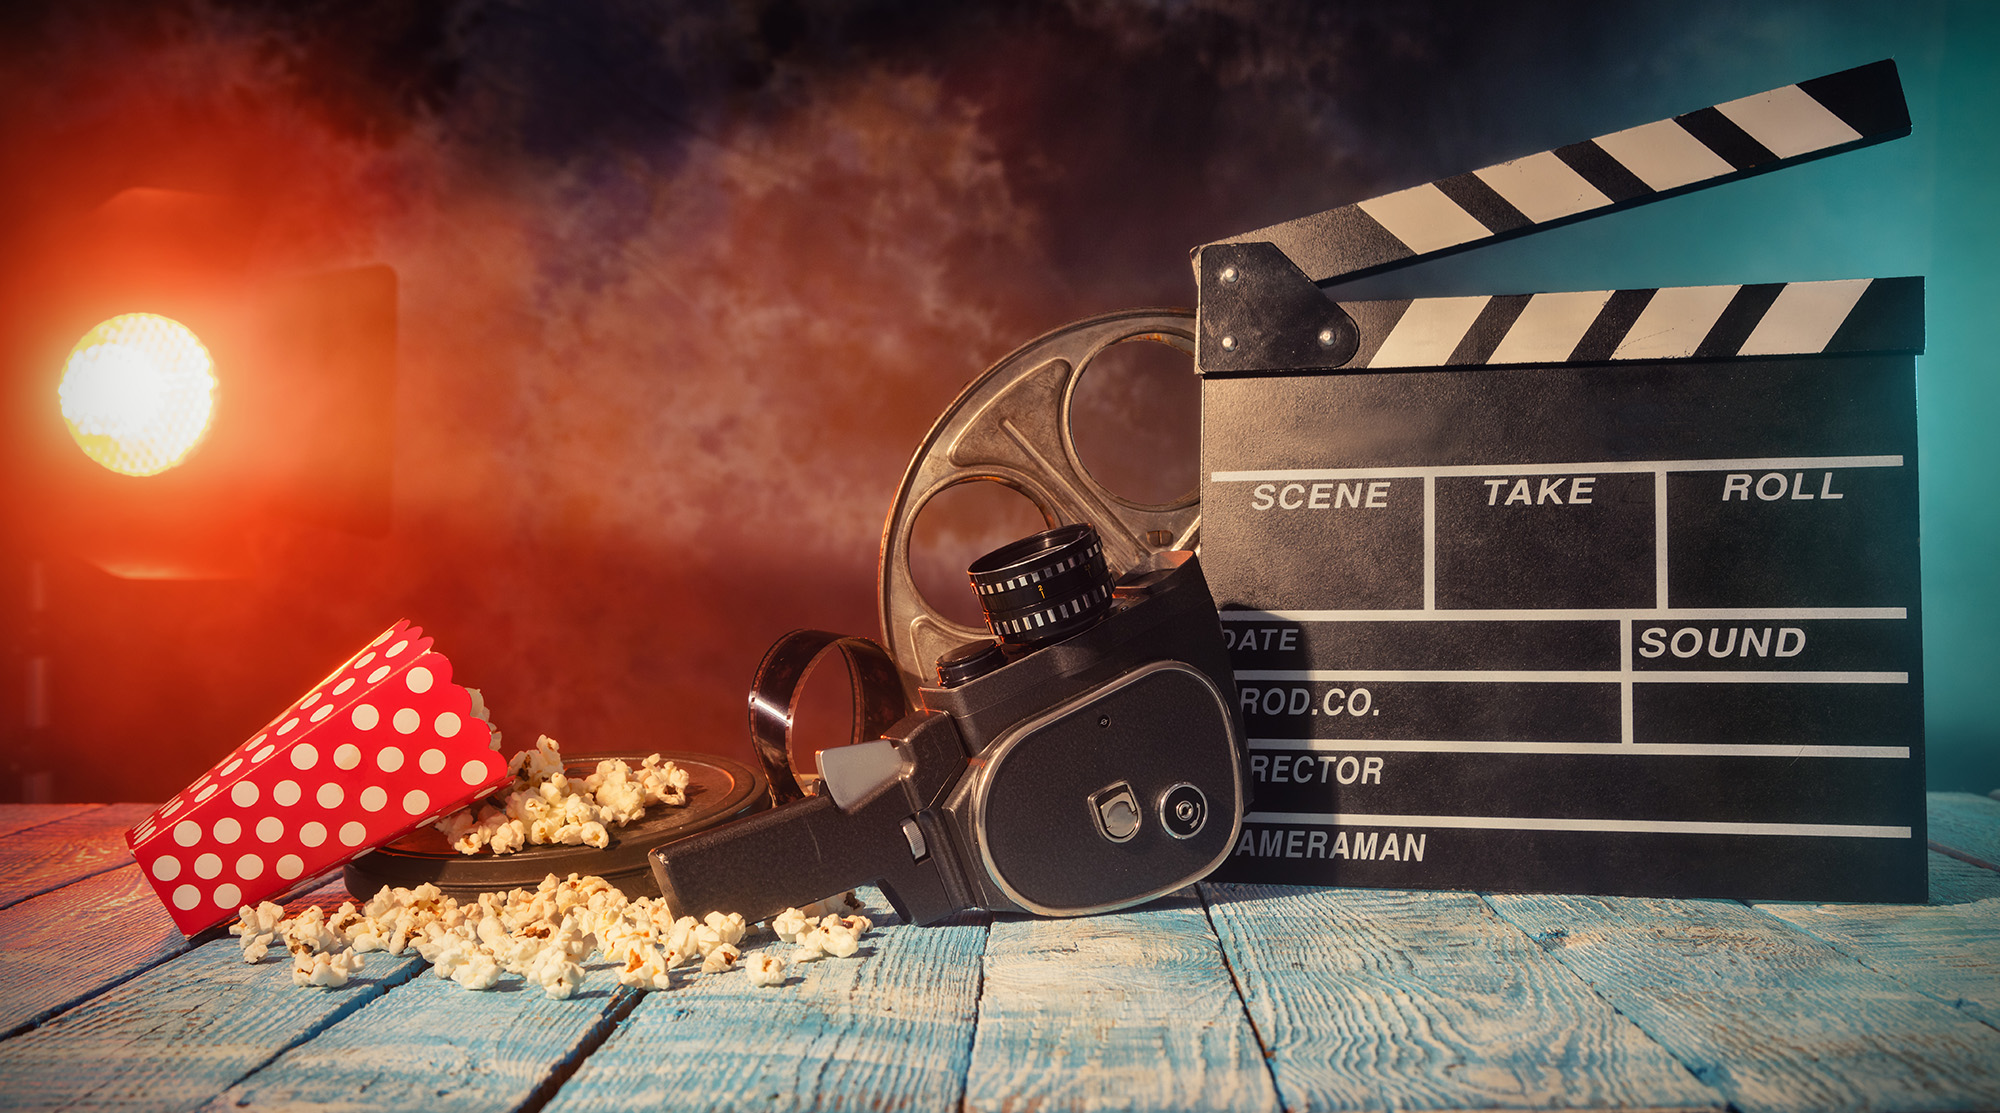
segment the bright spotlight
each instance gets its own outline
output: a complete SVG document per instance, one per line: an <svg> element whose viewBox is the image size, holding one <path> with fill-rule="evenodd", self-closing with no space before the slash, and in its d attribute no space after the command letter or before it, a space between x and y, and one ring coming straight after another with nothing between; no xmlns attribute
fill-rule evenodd
<svg viewBox="0 0 2000 1113"><path fill-rule="evenodd" d="M175 467L196 447L209 427L216 384L213 358L193 332L179 322L153 313L125 313L102 322L88 331L69 353L57 394L70 435L89 458L123 476L150 476Z"/></svg>

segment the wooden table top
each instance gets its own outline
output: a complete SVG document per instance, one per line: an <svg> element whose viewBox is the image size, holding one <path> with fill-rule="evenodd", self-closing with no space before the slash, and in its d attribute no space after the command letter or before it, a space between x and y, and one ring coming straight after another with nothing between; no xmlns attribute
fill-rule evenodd
<svg viewBox="0 0 2000 1113"><path fill-rule="evenodd" d="M1204 884L1134 912L1058 922L972 914L938 927L891 926L868 936L860 959L817 961L780 989L755 988L743 974L703 975L653 994L624 989L600 966L577 996L558 1002L511 979L478 994L431 975L419 958L369 954L361 976L342 989L294 989L285 960L245 964L232 937L182 938L125 852L121 833L150 809L137 805L0 806L0 1108L513 1110L710 1109L1481 1109L2000 1110L2000 801L1968 794L1931 795L1929 906L1815 905Z"/></svg>

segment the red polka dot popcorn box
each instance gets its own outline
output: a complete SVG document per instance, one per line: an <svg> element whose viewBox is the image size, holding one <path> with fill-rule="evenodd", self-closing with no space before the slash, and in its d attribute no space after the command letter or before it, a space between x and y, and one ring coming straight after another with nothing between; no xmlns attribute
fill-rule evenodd
<svg viewBox="0 0 2000 1113"><path fill-rule="evenodd" d="M509 780L506 762L493 748L493 730L474 710L469 690L451 682L451 663L406 619L383 633L197 780L126 834L131 850L179 928L189 936L233 918L240 906L269 899L466 804Z"/></svg>

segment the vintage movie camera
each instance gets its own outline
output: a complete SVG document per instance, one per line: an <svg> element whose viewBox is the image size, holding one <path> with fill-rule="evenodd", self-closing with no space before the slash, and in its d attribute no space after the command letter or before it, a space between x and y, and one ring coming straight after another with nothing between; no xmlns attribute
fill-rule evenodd
<svg viewBox="0 0 2000 1113"><path fill-rule="evenodd" d="M965 908L1075 916L1137 904L1205 877L1234 847L1245 806L1244 749L1226 647L1207 584L1191 551L1160 551L1114 580L1095 529L1073 523L1033 535L980 558L967 570L994 636L962 642L941 654L907 716L902 679L884 649L864 639L806 630L788 634L766 654L751 695L751 725L779 807L654 849L650 859L662 893L678 915L725 907L755 920L861 884L878 884L906 922L931 923ZM819 794L804 796L788 760L793 697L815 663L829 651L845 657L854 686L857 742L821 752Z"/></svg>

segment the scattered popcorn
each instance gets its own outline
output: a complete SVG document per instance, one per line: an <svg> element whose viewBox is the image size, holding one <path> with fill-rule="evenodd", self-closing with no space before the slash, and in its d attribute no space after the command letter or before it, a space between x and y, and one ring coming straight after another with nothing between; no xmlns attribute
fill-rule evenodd
<svg viewBox="0 0 2000 1113"><path fill-rule="evenodd" d="M800 908L787 908L770 921L771 930L782 942L797 943L800 936L816 925L816 919L805 915Z"/></svg>
<svg viewBox="0 0 2000 1113"><path fill-rule="evenodd" d="M574 779L566 774L558 742L543 734L534 749L515 754L508 764L515 782L504 800L492 799L442 817L434 823L462 854L515 852L528 845L588 845L602 850L610 845L611 829L643 818L649 804L684 805L689 773L657 753L645 758L637 770L621 759L603 759L589 776ZM474 689L473 714L480 715L484 703Z"/></svg>
<svg viewBox="0 0 2000 1113"><path fill-rule="evenodd" d="M593 956L610 965L618 984L646 990L670 989L673 968L700 961L702 974L718 974L743 966L757 986L784 984L786 961L760 950L746 958L739 945L752 929L738 913L710 912L701 919L671 916L658 898L629 899L600 877L572 874L565 880L549 874L536 889L484 894L462 904L429 884L410 889L385 887L359 906L345 902L330 915L315 905L288 919L275 903L241 908L232 931L242 936L245 961L260 962L279 941L292 953L294 984L338 987L363 968L362 953L378 949L397 955L412 949L439 974L469 990L492 990L505 975L517 976L555 998L568 998L585 983ZM788 909L772 920L771 930L778 938L801 946L795 960L856 954L861 936L874 927L868 917L830 909L859 909L859 903L849 894L802 909Z"/></svg>
<svg viewBox="0 0 2000 1113"><path fill-rule="evenodd" d="M752 984L765 987L782 985L785 980L785 962L774 955L759 951L751 955L745 967Z"/></svg>
<svg viewBox="0 0 2000 1113"><path fill-rule="evenodd" d="M741 959L741 952L732 944L723 941L706 954L702 967L703 973L715 973L733 969Z"/></svg>
<svg viewBox="0 0 2000 1113"><path fill-rule="evenodd" d="M296 956L292 972L292 980L296 986L314 986L337 987L345 985L351 975L360 971L363 965L362 958L349 950L336 953L304 953Z"/></svg>

